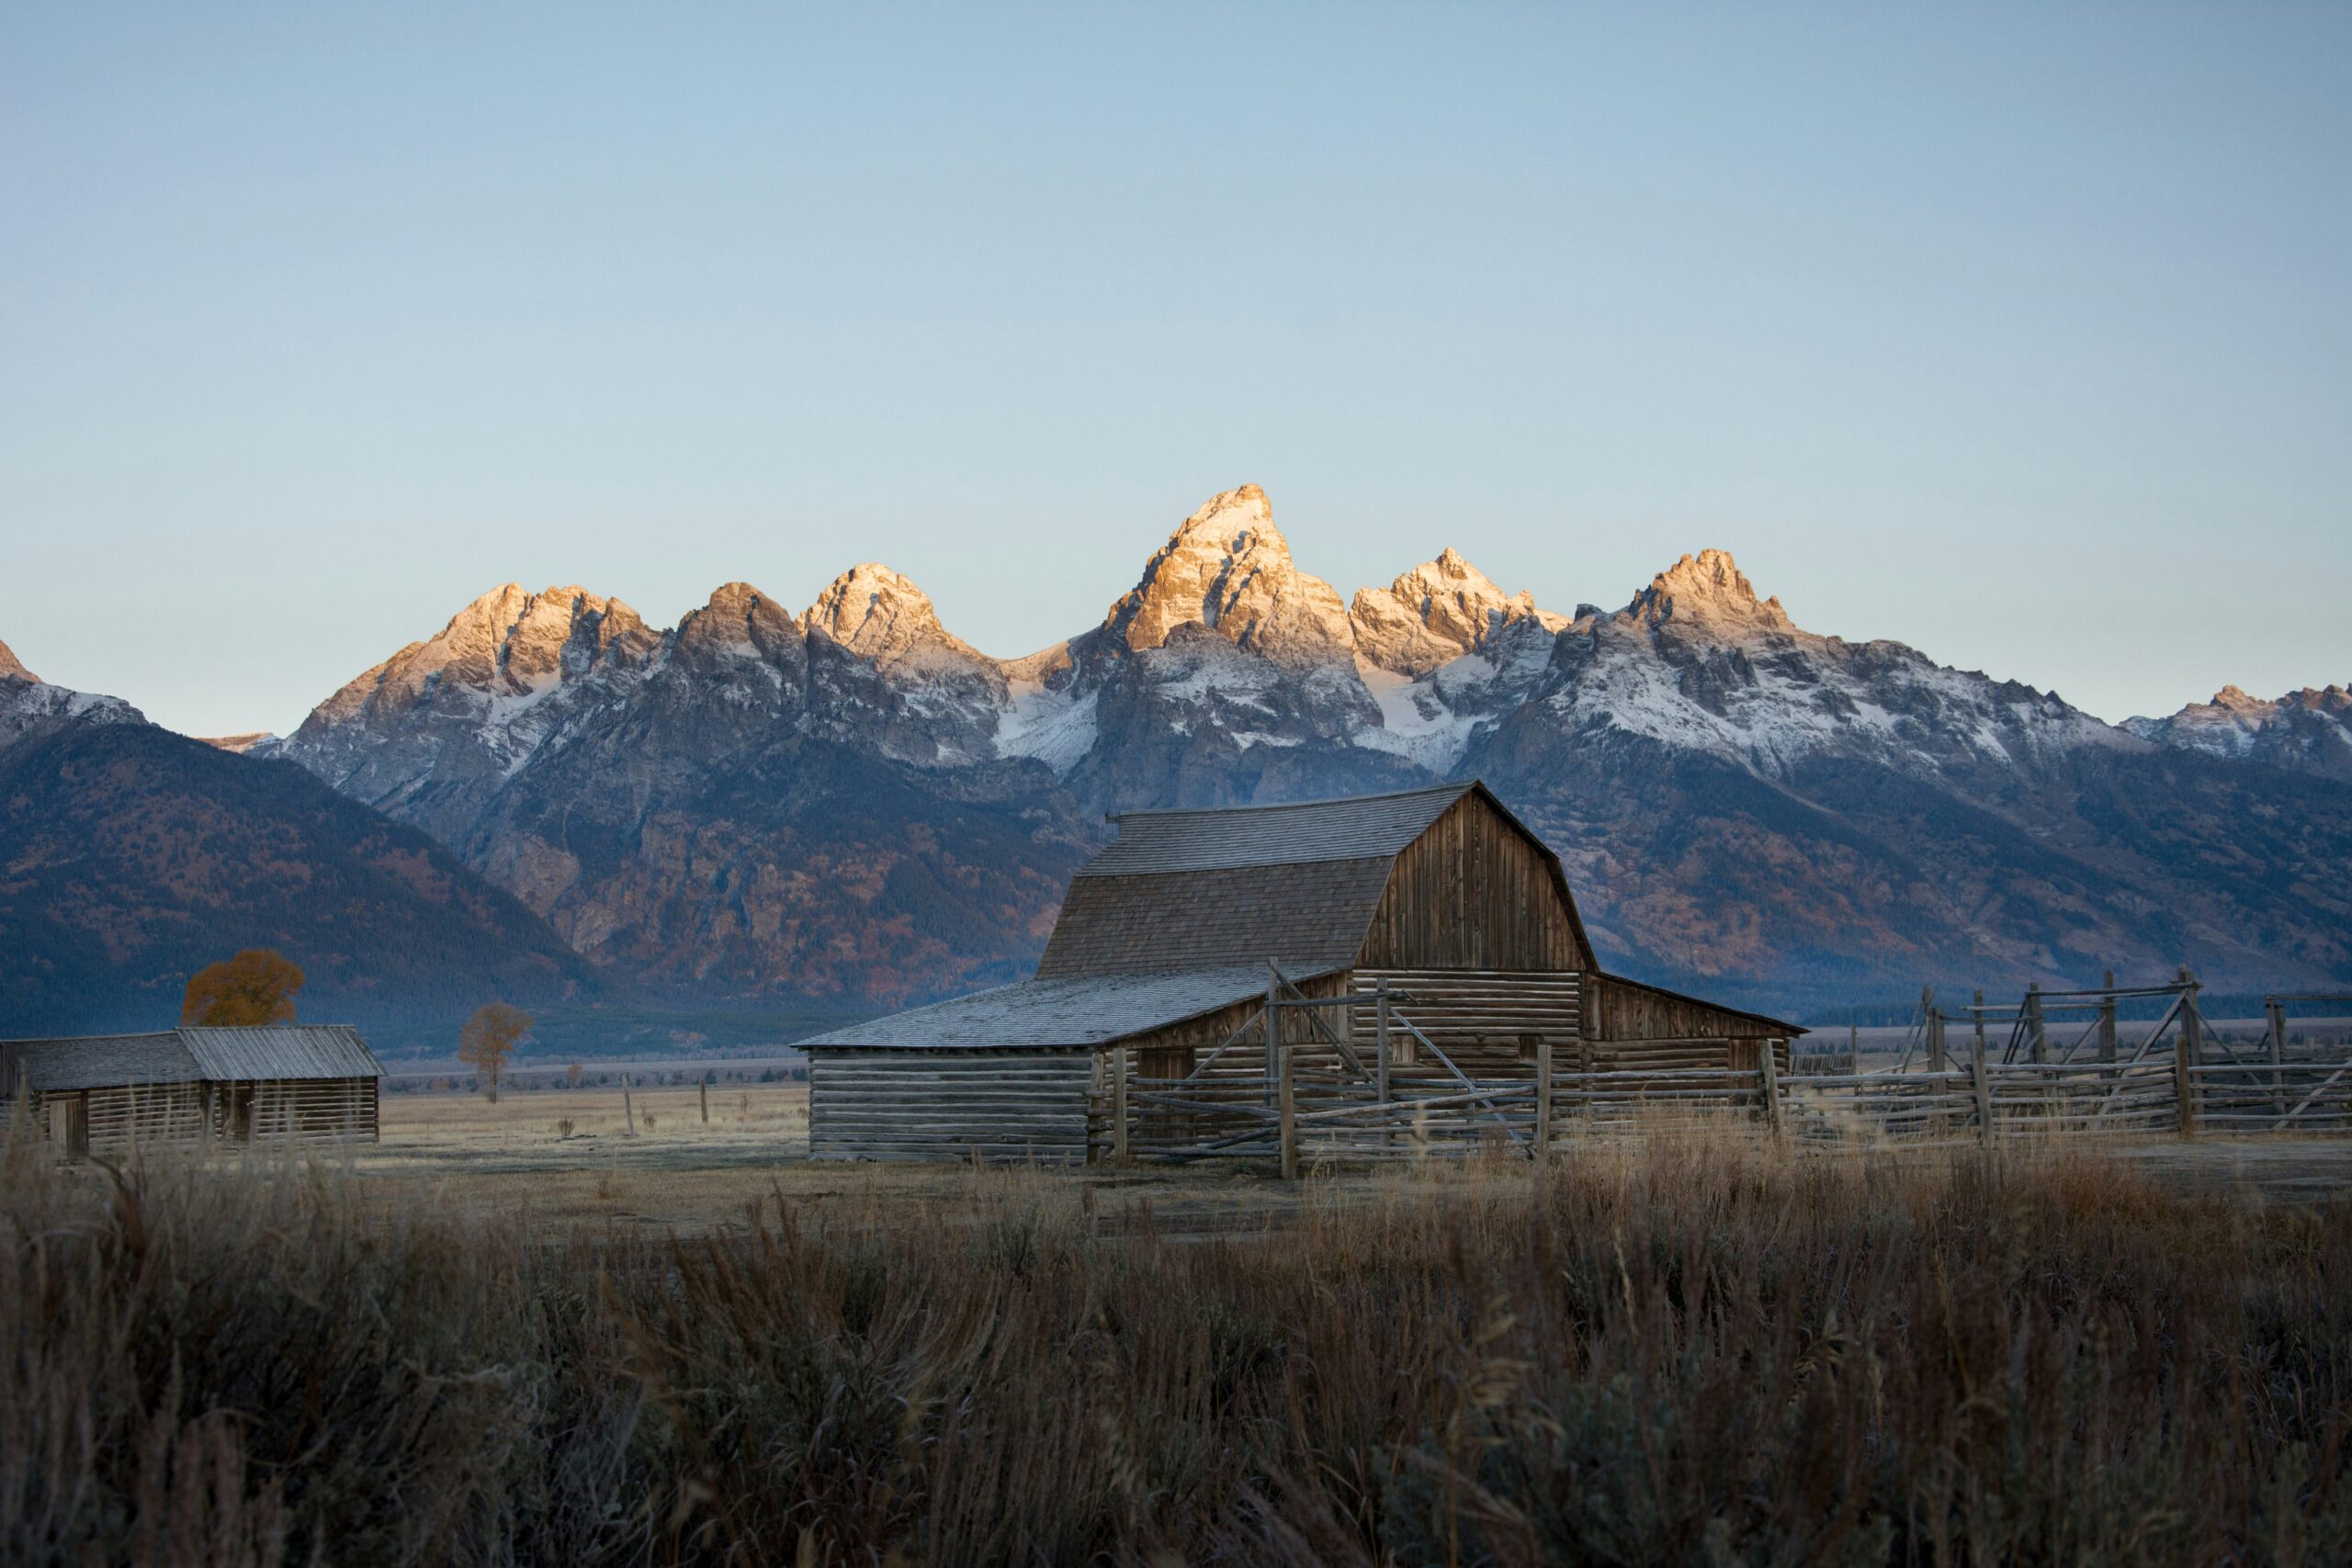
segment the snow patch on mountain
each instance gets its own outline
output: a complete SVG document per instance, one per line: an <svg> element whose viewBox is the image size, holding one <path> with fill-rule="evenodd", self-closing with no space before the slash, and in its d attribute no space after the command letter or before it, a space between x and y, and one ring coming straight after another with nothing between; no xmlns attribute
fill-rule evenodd
<svg viewBox="0 0 2352 1568"><path fill-rule="evenodd" d="M2344 686L2307 687L2275 699L2256 698L2233 684L2225 686L2208 703L2188 705L2169 716L2136 716L2124 720L2120 728L2152 743L2240 761L2256 761L2330 777L2352 779L2352 693Z"/></svg>
<svg viewBox="0 0 2352 1568"><path fill-rule="evenodd" d="M82 692L43 682L0 642L0 745L8 744L40 729L66 722L147 724L145 716L130 704L114 696Z"/></svg>
<svg viewBox="0 0 2352 1568"><path fill-rule="evenodd" d="M1883 761L1917 774L1984 762L2020 766L2075 746L2130 746L2131 739L2049 694L1938 665L1900 643L1854 644L1796 628L1777 599L1760 600L1728 552L1712 549L1679 558L1615 615L1584 615L1563 634L1540 704L1553 724L1568 732L1616 730L1733 760L1766 777L1782 777L1805 758L1829 753Z"/></svg>
<svg viewBox="0 0 2352 1568"><path fill-rule="evenodd" d="M1381 723L1358 729L1351 739L1364 749L1389 752L1441 775L1451 772L1484 723L1478 716L1453 711L1433 675L1419 680L1382 666L1360 654L1357 665L1359 677L1380 709ZM1491 666L1472 654L1442 668L1451 672L1460 666Z"/></svg>

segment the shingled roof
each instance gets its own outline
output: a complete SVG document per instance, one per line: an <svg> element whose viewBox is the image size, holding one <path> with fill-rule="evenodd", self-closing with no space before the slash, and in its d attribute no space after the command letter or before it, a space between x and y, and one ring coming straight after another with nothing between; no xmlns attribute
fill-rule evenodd
<svg viewBox="0 0 2352 1568"><path fill-rule="evenodd" d="M1076 874L1080 878L1187 872L1395 857L1478 784L1455 784L1406 792L1320 801L1238 807L1138 811L1114 815L1119 837Z"/></svg>
<svg viewBox="0 0 2352 1568"><path fill-rule="evenodd" d="M141 1034L34 1039L0 1042L0 1094L12 1093L20 1078L27 1088L42 1092L175 1082L320 1079L381 1077L384 1067L355 1029L347 1025L279 1025L250 1028L185 1028Z"/></svg>
<svg viewBox="0 0 2352 1568"><path fill-rule="evenodd" d="M995 988L888 1016L799 1042L803 1050L868 1047L951 1049L1092 1047L1192 1019L1265 993L1269 976L1262 963L1035 980ZM1294 981L1312 977L1311 974L1291 974Z"/></svg>

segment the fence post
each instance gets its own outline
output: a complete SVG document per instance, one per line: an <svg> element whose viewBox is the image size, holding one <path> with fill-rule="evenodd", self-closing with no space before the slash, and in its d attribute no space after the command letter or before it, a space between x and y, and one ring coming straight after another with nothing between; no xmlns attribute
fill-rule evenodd
<svg viewBox="0 0 2352 1568"><path fill-rule="evenodd" d="M708 1079L707 1076L699 1083L700 1121L706 1125L709 1122L708 1101Z"/></svg>
<svg viewBox="0 0 2352 1568"><path fill-rule="evenodd" d="M624 1107L628 1136L635 1136L635 1128L629 1076L624 1072Z"/></svg>
<svg viewBox="0 0 2352 1568"><path fill-rule="evenodd" d="M2190 1069L2201 1062L2201 1025L2196 994L2198 986L2187 965L2182 964L2178 972L2182 991L2179 1043L2177 1048L2175 1077L2179 1107L2180 1134L2184 1138L2192 1139L2198 1135L2196 1096L2196 1081Z"/></svg>
<svg viewBox="0 0 2352 1568"><path fill-rule="evenodd" d="M1539 1037L1536 1056L1536 1124L1533 1154L1534 1163L1540 1168L1546 1162L1551 1144L1553 1111L1553 1044L1548 1032Z"/></svg>
<svg viewBox="0 0 2352 1568"><path fill-rule="evenodd" d="M2266 1011L2267 1015L2267 1052L2273 1070L2274 1095L2279 1112L2283 1117L2286 1105L2283 1073L2283 1052L2285 1031L2283 1005L2274 998L2266 999Z"/></svg>
<svg viewBox="0 0 2352 1568"><path fill-rule="evenodd" d="M1784 1127L1779 1094L1774 1040L1766 1037L1760 1043L1758 1066L1763 1107L1768 1126L1776 1141L1783 1136Z"/></svg>
<svg viewBox="0 0 2352 1568"><path fill-rule="evenodd" d="M2098 1060L2102 1064L2113 1064L2117 1059L2117 1009L2113 991L2115 987L2114 971L2110 968L2104 971L2103 986L2108 994L2102 999L2098 1018Z"/></svg>
<svg viewBox="0 0 2352 1568"><path fill-rule="evenodd" d="M1114 1047L1112 1057L1114 1116L1114 1162L1122 1165L1129 1163L1131 1153L1129 1103L1129 1048L1124 1045Z"/></svg>
<svg viewBox="0 0 2352 1568"><path fill-rule="evenodd" d="M1931 1072L1941 1073L1949 1069L1949 1062L1944 1013L1939 1009L1931 1009L1928 1014L1927 1026L1928 1058L1928 1067Z"/></svg>
<svg viewBox="0 0 2352 1568"><path fill-rule="evenodd" d="M2185 964L2178 968L2178 980L2183 989L2181 1025L2182 1038L2189 1053L2192 1066L2202 1066L2202 1043L2201 1013L2197 993L2200 987L2193 973Z"/></svg>
<svg viewBox="0 0 2352 1568"><path fill-rule="evenodd" d="M1985 1042L1981 1011L1977 1016L1977 1027L1973 1043L1971 1071L1982 1147L1989 1155L1995 1146L1995 1131L1987 1066Z"/></svg>
<svg viewBox="0 0 2352 1568"><path fill-rule="evenodd" d="M1291 1051L1286 1047L1282 1050L1279 1080L1280 1151L1281 1175L1284 1180L1296 1180L1299 1173L1294 1067Z"/></svg>
<svg viewBox="0 0 2352 1568"><path fill-rule="evenodd" d="M1375 1019L1376 1094L1377 1103L1385 1109L1391 1101L1391 1048L1387 979L1384 976L1375 982ZM1394 1143L1395 1130L1392 1121L1384 1114L1381 1118L1381 1142L1385 1145Z"/></svg>
<svg viewBox="0 0 2352 1568"><path fill-rule="evenodd" d="M2029 1043L2029 1058L2032 1063L2041 1064L2047 1062L2047 1041L2041 992L2038 983L2030 984L2025 1001Z"/></svg>
<svg viewBox="0 0 2352 1568"><path fill-rule="evenodd" d="M1267 1102L1271 1103L1276 1096L1276 1080L1280 1071L1277 1061L1280 1046L1279 971L1273 961L1270 958L1264 1012L1265 1087Z"/></svg>

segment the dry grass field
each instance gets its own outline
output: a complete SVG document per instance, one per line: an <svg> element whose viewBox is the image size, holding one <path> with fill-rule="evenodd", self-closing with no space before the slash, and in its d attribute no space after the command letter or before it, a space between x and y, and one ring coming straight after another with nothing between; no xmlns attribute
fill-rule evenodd
<svg viewBox="0 0 2352 1568"><path fill-rule="evenodd" d="M185 1565L295 1563L1826 1563L2335 1562L2352 1542L2352 1203L2237 1184L2175 1183L2153 1162L2027 1148L2002 1159L1805 1157L1735 1131L1592 1146L1537 1175L1515 1160L1280 1183L1256 1174L819 1167L794 1156L795 1104L782 1094L728 1128L657 1097L651 1132L553 1134L553 1100L403 1102L380 1147L353 1159L63 1167L12 1147L0 1185L0 1562Z"/></svg>
<svg viewBox="0 0 2352 1568"><path fill-rule="evenodd" d="M623 1231L693 1236L742 1225L754 1207L788 1203L809 1213L855 1214L868 1223L917 1222L942 1210L968 1207L977 1190L1022 1179L1021 1172L974 1173L956 1166L853 1165L808 1161L808 1089L804 1081L712 1090L707 1124L694 1088L661 1089L632 1093L633 1134L616 1089L510 1092L495 1105L475 1095L407 1093L385 1098L381 1143L352 1153L346 1168L385 1190L481 1214L519 1214L555 1228L584 1221ZM1052 1169L1031 1179L1040 1191L1081 1195L1099 1235L1148 1228L1169 1237L1242 1235L1283 1224L1306 1202L1376 1207L1408 1186L1434 1201L1528 1178L1523 1163L1439 1163L1428 1171L1319 1171L1303 1187L1286 1187L1255 1167L1224 1164ZM2090 1156L2145 1173L2164 1189L2262 1203L2310 1201L2352 1190L2352 1140L2330 1138L2202 1139L2108 1140ZM1867 1156L1823 1154L1801 1157L1843 1161Z"/></svg>

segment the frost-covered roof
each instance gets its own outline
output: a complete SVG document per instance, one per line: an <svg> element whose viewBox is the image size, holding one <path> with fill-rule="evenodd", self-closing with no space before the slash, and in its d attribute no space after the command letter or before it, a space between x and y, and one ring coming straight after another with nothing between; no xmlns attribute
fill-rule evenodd
<svg viewBox="0 0 2352 1568"><path fill-rule="evenodd" d="M36 1091L198 1081L205 1076L175 1031L132 1034L0 1042L0 1095L13 1095L19 1086Z"/></svg>
<svg viewBox="0 0 2352 1568"><path fill-rule="evenodd" d="M341 1078L382 1076L384 1067L353 1026L345 1025L284 1025L255 1028L182 1028L177 1033L203 1070L203 1076L215 1080Z"/></svg>
<svg viewBox="0 0 2352 1568"><path fill-rule="evenodd" d="M1120 836L1077 874L1083 878L1393 857L1409 845L1476 784L1452 784L1420 790L1311 802L1238 807L1127 812L1114 816Z"/></svg>
<svg viewBox="0 0 2352 1568"><path fill-rule="evenodd" d="M1264 993L1268 978L1264 963L1199 968L1034 980L995 988L842 1029L798 1043L805 1051L846 1048L1083 1048L1100 1045L1191 1019ZM1291 973L1294 981L1329 971Z"/></svg>
<svg viewBox="0 0 2352 1568"><path fill-rule="evenodd" d="M317 1079L381 1077L385 1069L354 1028L347 1025L283 1025L255 1028L187 1028L138 1034L0 1041L0 1094L13 1093L19 1079L31 1090L49 1091L176 1082Z"/></svg>

